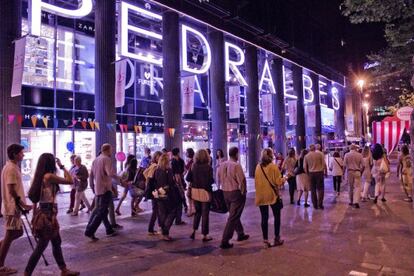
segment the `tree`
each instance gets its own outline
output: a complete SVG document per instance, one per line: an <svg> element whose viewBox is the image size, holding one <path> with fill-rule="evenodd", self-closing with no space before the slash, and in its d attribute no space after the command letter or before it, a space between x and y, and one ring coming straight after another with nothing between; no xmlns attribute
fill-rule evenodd
<svg viewBox="0 0 414 276"><path fill-rule="evenodd" d="M414 73L413 55L414 55L414 0L383 0L379 1L369 0L344 0L341 7L345 16L348 16L351 22L357 24L361 23L380 22L384 23L384 33L387 43L387 47L378 53L369 55L368 58L374 66L369 70L371 77L370 88L372 92L380 93L379 97L391 105L402 103L400 95L414 95L414 90L411 83Z"/></svg>

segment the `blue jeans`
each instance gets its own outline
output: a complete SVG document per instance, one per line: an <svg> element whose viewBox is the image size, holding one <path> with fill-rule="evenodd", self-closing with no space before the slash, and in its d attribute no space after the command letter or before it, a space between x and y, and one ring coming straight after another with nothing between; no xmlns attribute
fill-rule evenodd
<svg viewBox="0 0 414 276"><path fill-rule="evenodd" d="M104 224L106 229L106 233L109 234L113 232L114 231L111 225L108 220L108 210L109 206L112 201L112 192L108 190L105 194L96 196L96 206L92 213L85 231L85 235L88 236L93 236L98 228L103 221Z"/></svg>

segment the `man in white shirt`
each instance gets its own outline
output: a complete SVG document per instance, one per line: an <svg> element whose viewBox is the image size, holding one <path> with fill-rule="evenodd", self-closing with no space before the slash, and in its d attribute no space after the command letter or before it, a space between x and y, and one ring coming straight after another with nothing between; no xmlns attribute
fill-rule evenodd
<svg viewBox="0 0 414 276"><path fill-rule="evenodd" d="M105 226L107 236L113 236L117 234L108 220L108 209L111 202L113 193L112 188L112 179L119 181L121 180L117 175L112 164L112 146L109 144L103 144L101 148L101 153L93 162L90 175L91 186L93 186L96 197L95 202L96 202L96 206L92 213L85 231L85 235L95 241L99 239L95 237L95 233L100 224L103 222Z"/></svg>
<svg viewBox="0 0 414 276"><path fill-rule="evenodd" d="M344 167L347 173L347 179L349 187L349 201L350 199L349 205L356 208L360 208L359 203L361 192L361 173L363 169L363 159L362 154L356 151L357 146L353 144L350 147L350 152L346 153L344 159Z"/></svg>
<svg viewBox="0 0 414 276"><path fill-rule="evenodd" d="M13 144L7 147L7 154L9 159L3 168L1 174L1 183L2 205L5 217L5 225L6 231L4 239L0 243L0 275L5 275L17 273L17 270L4 266L5 259L12 242L23 235L23 222L21 218L21 209L28 211L32 208L25 203L25 195L19 163L23 160L24 154L23 152L24 148L21 144Z"/></svg>

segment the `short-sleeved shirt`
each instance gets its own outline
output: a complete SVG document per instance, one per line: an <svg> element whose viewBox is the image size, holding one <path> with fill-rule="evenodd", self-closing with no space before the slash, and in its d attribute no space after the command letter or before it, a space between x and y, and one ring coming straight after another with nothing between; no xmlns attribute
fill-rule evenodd
<svg viewBox="0 0 414 276"><path fill-rule="evenodd" d="M91 171L93 175L94 180L95 192L96 195L103 195L108 191L112 191L112 176L115 175L114 170L112 166L112 162L111 158L101 153L94 161L92 165Z"/></svg>
<svg viewBox="0 0 414 276"><path fill-rule="evenodd" d="M151 156L146 156L142 158L140 165L140 167L145 168L145 169L149 167L151 163Z"/></svg>
<svg viewBox="0 0 414 276"><path fill-rule="evenodd" d="M240 190L244 194L247 192L246 187L246 179L241 165L235 161L229 160L222 163L219 167L217 171L217 178L216 176L218 186L224 191L233 191Z"/></svg>
<svg viewBox="0 0 414 276"><path fill-rule="evenodd" d="M15 200L10 192L10 185L14 185L17 194L22 202L25 203L25 195L24 190L20 168L19 169L18 165L8 160L6 164L3 168L1 174L1 186L2 206L5 215L12 216L16 214L16 207Z"/></svg>

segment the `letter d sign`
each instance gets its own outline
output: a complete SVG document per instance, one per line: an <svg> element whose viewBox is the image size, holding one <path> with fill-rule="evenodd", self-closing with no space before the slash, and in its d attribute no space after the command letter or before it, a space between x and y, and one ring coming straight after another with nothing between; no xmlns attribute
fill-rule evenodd
<svg viewBox="0 0 414 276"><path fill-rule="evenodd" d="M30 33L36 36L40 36L41 24L41 14L42 10L64 17L71 18L80 18L85 16L89 14L92 10L93 5L91 0L83 0L81 6L77 9L74 10L62 8L57 6L46 3L41 0L29 0L29 11Z"/></svg>

